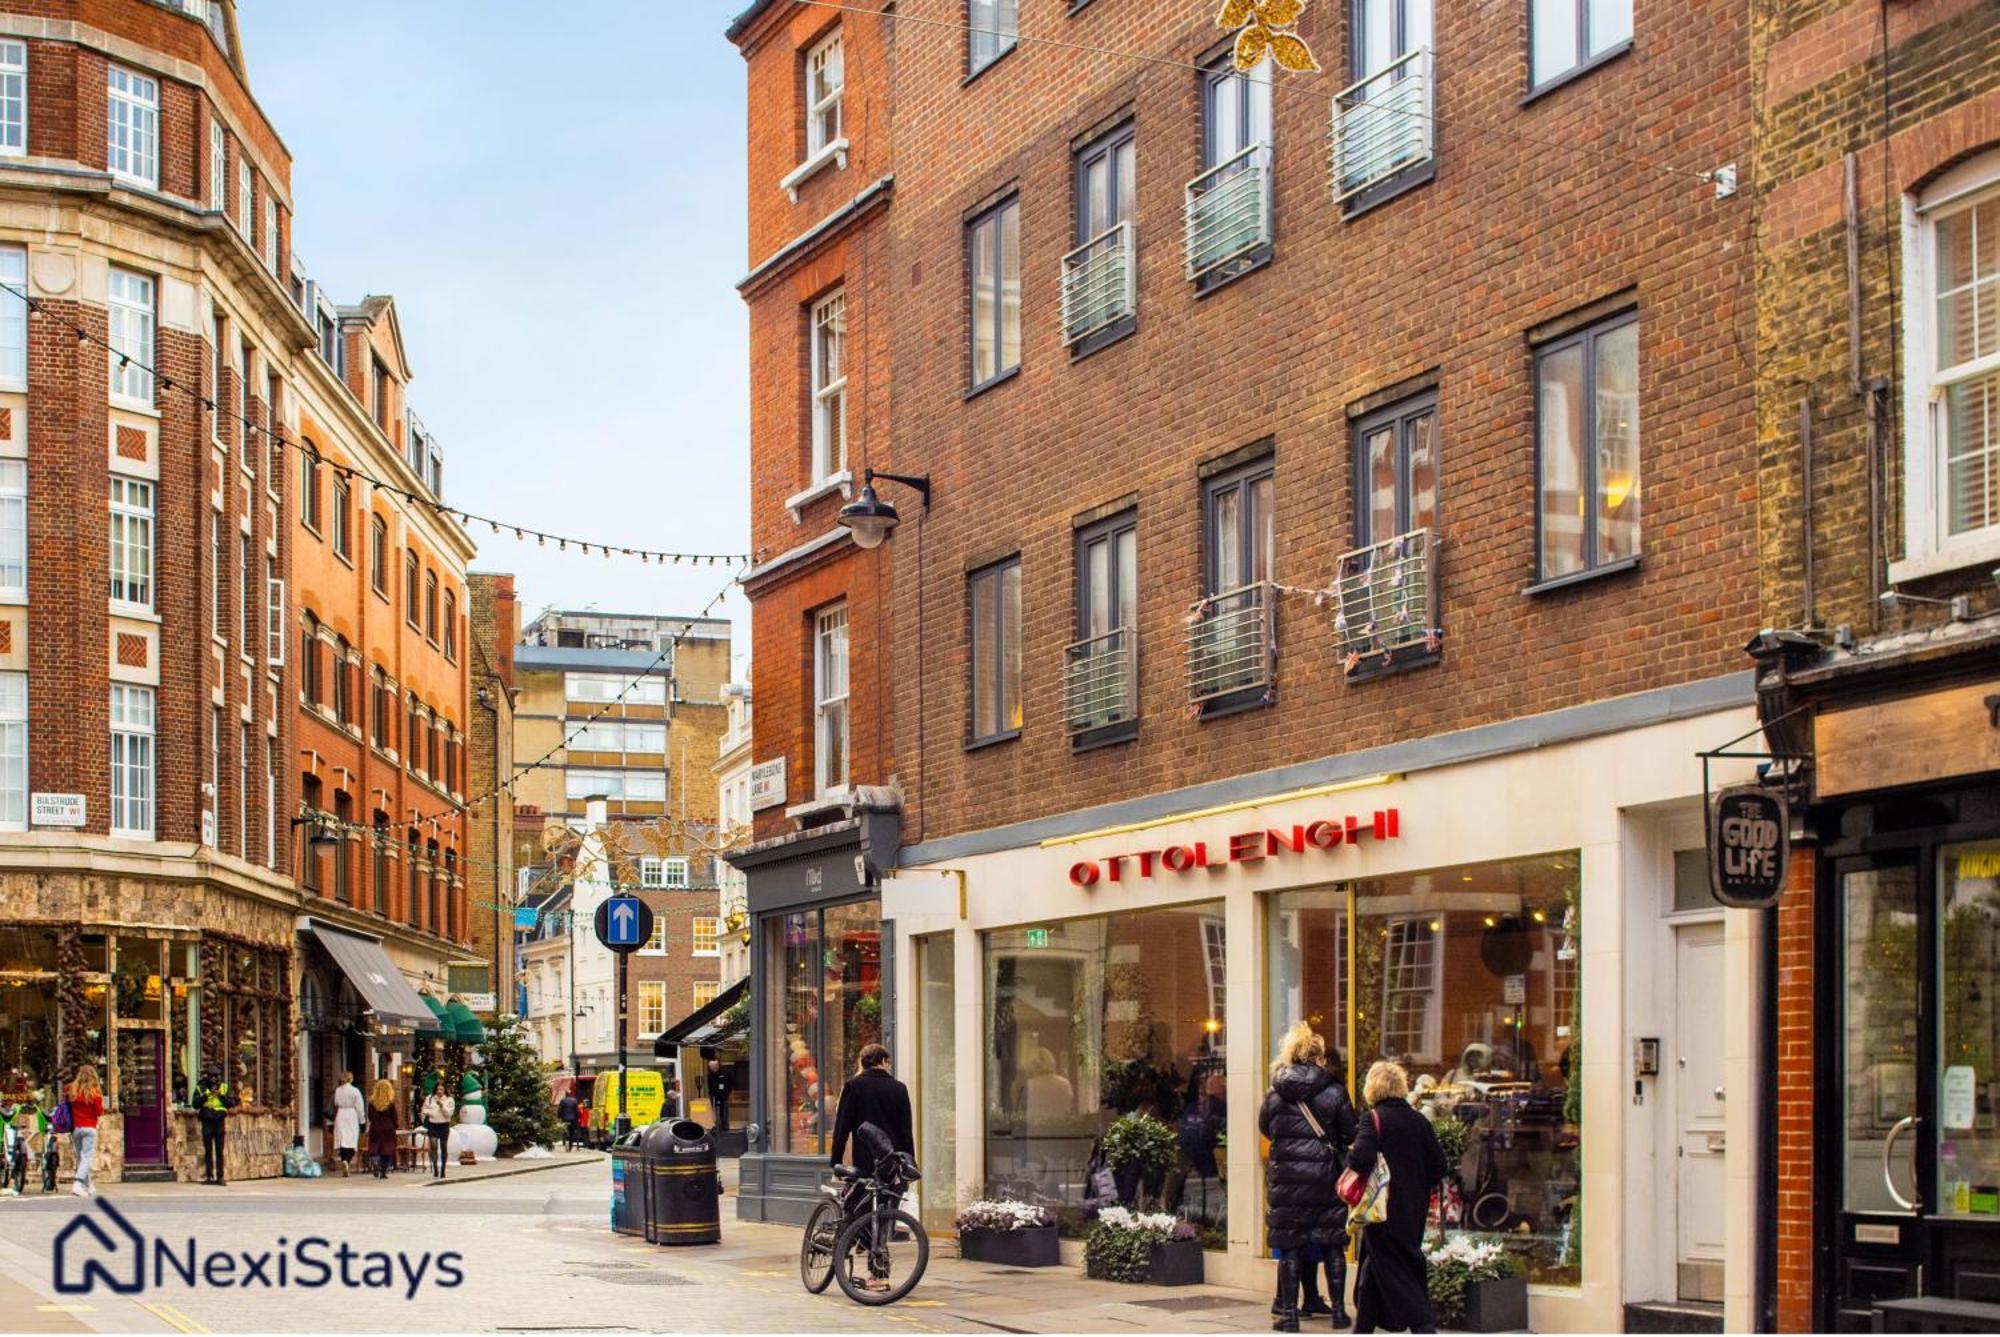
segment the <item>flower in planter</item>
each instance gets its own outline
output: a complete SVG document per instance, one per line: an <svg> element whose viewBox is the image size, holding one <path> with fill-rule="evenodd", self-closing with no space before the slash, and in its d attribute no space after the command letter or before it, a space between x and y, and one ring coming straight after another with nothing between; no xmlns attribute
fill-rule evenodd
<svg viewBox="0 0 2000 1337"><path fill-rule="evenodd" d="M1482 1240L1468 1233L1460 1232L1426 1243L1424 1252L1429 1266L1429 1290L1441 1327L1456 1324L1463 1318L1468 1289L1476 1283L1523 1276L1525 1271L1520 1261L1499 1242L1491 1239Z"/></svg>
<svg viewBox="0 0 2000 1337"><path fill-rule="evenodd" d="M961 1233L972 1230L1013 1231L1054 1226L1055 1218L1047 1209L1020 1201L982 1199L969 1204L960 1210L955 1219L955 1228Z"/></svg>

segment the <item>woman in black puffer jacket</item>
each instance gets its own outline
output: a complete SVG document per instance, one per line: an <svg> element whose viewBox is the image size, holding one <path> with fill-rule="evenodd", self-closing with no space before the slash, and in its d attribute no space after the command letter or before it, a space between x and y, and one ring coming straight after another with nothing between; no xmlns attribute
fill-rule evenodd
<svg viewBox="0 0 2000 1337"><path fill-rule="evenodd" d="M1334 1329L1345 1328L1343 1240L1347 1210L1336 1194L1335 1181L1357 1128L1356 1115L1344 1088L1326 1066L1327 1050L1323 1039L1301 1020L1286 1033L1271 1071L1272 1083L1259 1112L1259 1130L1271 1141L1267 1179L1267 1242L1280 1255L1273 1331L1298 1331L1300 1284L1306 1286L1306 1314L1329 1312L1318 1305L1316 1274L1320 1260L1327 1260Z"/></svg>

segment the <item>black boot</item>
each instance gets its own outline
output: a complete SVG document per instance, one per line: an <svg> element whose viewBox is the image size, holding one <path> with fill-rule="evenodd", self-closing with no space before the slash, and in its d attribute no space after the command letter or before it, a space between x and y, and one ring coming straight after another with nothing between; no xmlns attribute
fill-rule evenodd
<svg viewBox="0 0 2000 1337"><path fill-rule="evenodd" d="M1304 1319L1325 1315L1331 1312L1319 1293L1318 1280L1319 1264L1315 1261L1306 1261L1301 1263L1299 1268L1302 1297L1298 1314Z"/></svg>
<svg viewBox="0 0 2000 1337"><path fill-rule="evenodd" d="M1300 1265L1295 1258L1288 1256L1281 1259L1278 1266L1277 1291L1278 1306L1271 1329L1276 1332L1299 1332L1299 1315L1297 1307L1297 1296L1300 1277Z"/></svg>
<svg viewBox="0 0 2000 1337"><path fill-rule="evenodd" d="M1349 1328L1351 1323L1344 1301L1346 1274L1346 1260L1342 1250L1337 1246L1326 1259L1328 1291L1331 1307L1331 1328L1337 1331Z"/></svg>

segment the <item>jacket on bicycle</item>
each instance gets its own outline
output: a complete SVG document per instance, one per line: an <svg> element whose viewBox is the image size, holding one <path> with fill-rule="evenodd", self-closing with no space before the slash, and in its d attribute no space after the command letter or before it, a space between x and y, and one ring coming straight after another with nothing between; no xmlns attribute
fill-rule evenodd
<svg viewBox="0 0 2000 1337"><path fill-rule="evenodd" d="M844 1084L837 1107L830 1162L841 1164L851 1137L855 1140L854 1170L863 1175L874 1176L880 1152L855 1136L862 1124L873 1124L887 1134L892 1150L914 1155L912 1108L906 1085L884 1069L863 1069Z"/></svg>

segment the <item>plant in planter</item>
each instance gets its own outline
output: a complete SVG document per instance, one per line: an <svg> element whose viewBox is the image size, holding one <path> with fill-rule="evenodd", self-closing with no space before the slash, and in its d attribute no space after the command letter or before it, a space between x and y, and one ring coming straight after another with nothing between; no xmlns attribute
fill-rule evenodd
<svg viewBox="0 0 2000 1337"><path fill-rule="evenodd" d="M967 1260L1023 1267L1055 1266L1060 1260L1056 1219L1047 1209L1024 1202L981 1199L961 1208L954 1223L959 1234L961 1256Z"/></svg>
<svg viewBox="0 0 2000 1337"><path fill-rule="evenodd" d="M1176 1131L1165 1122L1149 1114L1133 1113L1122 1116L1112 1124L1103 1136L1103 1155L1118 1181L1122 1198L1128 1203L1136 1201L1141 1187L1152 1188L1160 1183L1178 1155L1178 1141Z"/></svg>
<svg viewBox="0 0 2000 1337"><path fill-rule="evenodd" d="M1524 1331L1527 1326L1527 1285L1523 1265L1500 1243L1459 1233L1425 1246L1429 1275L1429 1290L1440 1326L1478 1332Z"/></svg>
<svg viewBox="0 0 2000 1337"><path fill-rule="evenodd" d="M1105 1209L1085 1239L1086 1275L1094 1279L1161 1285L1199 1284L1203 1279L1203 1261L1196 1227L1165 1213L1141 1214L1119 1206Z"/></svg>

